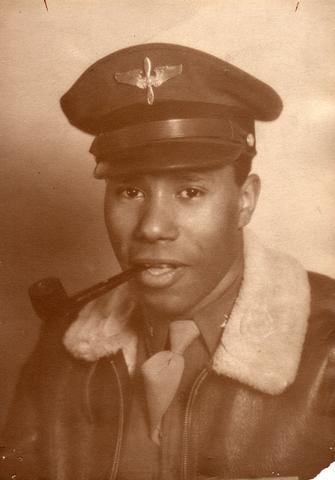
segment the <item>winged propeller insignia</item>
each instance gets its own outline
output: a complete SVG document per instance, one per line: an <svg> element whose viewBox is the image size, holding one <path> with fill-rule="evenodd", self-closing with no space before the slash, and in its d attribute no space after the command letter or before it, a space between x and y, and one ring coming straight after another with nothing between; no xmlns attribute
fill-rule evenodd
<svg viewBox="0 0 335 480"><path fill-rule="evenodd" d="M168 80L182 73L182 64L171 66L158 66L153 69L153 74L151 74L152 68L151 60L145 56L144 61L143 70L137 69L131 70L127 72L117 72L114 74L115 80L119 83L121 83L135 86L141 89L147 89L147 103L151 106L154 102L154 92L153 87L159 87Z"/></svg>

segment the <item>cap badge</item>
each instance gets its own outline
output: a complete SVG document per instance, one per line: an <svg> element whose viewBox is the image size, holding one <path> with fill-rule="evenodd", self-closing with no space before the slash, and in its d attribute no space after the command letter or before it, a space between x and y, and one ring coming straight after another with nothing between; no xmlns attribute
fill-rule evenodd
<svg viewBox="0 0 335 480"><path fill-rule="evenodd" d="M143 70L137 69L131 70L127 72L121 72L123 73L116 72L114 76L116 81L119 83L127 84L135 86L141 89L147 89L147 103L151 106L154 102L154 94L153 87L159 87L168 80L182 73L182 64L171 66L158 66L153 69L153 74L151 74L152 68L151 60L145 56L144 61Z"/></svg>

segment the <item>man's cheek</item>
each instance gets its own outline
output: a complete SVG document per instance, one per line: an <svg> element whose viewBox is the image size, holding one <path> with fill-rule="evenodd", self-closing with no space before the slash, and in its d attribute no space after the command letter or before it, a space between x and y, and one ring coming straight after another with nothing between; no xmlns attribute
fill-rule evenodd
<svg viewBox="0 0 335 480"><path fill-rule="evenodd" d="M128 249L128 243L126 239L120 236L116 236L111 239L111 241L114 252L119 259L124 259L125 256Z"/></svg>
<svg viewBox="0 0 335 480"><path fill-rule="evenodd" d="M120 228L114 225L110 225L108 228L108 231L111 244L114 252L117 258L120 259L121 256L124 256L123 252L128 244L127 239L124 235L120 234Z"/></svg>

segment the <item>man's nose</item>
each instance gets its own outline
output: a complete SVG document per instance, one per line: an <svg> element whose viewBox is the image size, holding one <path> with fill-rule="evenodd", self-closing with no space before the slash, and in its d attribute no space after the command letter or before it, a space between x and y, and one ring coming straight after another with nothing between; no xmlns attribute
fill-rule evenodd
<svg viewBox="0 0 335 480"><path fill-rule="evenodd" d="M152 198L147 200L143 206L139 220L138 226L136 232L137 239L139 239L150 242L155 242L161 240L175 240L178 235L178 229L176 221L176 216L172 205L169 204L163 196L158 198Z"/></svg>

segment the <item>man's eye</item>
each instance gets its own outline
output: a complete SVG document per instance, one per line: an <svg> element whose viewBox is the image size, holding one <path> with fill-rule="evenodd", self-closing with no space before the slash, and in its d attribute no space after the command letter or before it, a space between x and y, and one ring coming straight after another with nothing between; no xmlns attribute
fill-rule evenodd
<svg viewBox="0 0 335 480"><path fill-rule="evenodd" d="M189 187L191 188L186 188L179 192L178 196L181 198L187 199L191 199L201 197L204 193L201 189L193 187Z"/></svg>
<svg viewBox="0 0 335 480"><path fill-rule="evenodd" d="M142 191L136 188L130 187L126 188L120 189L120 193L124 198L131 199L135 199L142 198L144 195Z"/></svg>

